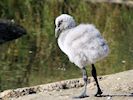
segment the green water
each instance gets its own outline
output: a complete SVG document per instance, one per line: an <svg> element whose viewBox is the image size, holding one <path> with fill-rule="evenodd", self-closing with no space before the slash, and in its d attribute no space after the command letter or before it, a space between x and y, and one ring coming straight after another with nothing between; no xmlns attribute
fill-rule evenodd
<svg viewBox="0 0 133 100"><path fill-rule="evenodd" d="M110 53L108 57L104 60L96 63L98 74L99 75L109 74L131 69L133 68L133 25L133 8L122 5L109 4L105 3L99 3L97 4L86 2L83 0L72 0L68 1L64 0L0 0L0 14L1 18L13 19L22 25L27 29L28 34L21 38L11 42L4 44L0 46L0 90L2 91L6 89L42 84L57 81L74 78L78 78L82 76L80 69L73 64L69 62L68 58L61 52L57 45L57 41L54 36L54 27L55 29L54 22L55 18L62 13L68 13L75 17L77 23L91 23L96 25L96 26L107 41L109 45L110 49ZM91 75L90 72L91 69L89 65L87 66L88 74Z"/></svg>

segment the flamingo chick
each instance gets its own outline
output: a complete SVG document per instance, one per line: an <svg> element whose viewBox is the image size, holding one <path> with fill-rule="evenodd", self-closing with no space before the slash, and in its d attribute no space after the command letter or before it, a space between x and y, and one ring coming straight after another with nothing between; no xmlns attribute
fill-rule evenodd
<svg viewBox="0 0 133 100"><path fill-rule="evenodd" d="M6 42L14 40L18 38L19 38L27 33L24 27L16 23L12 20L10 20L0 19L0 44L6 43Z"/></svg>
<svg viewBox="0 0 133 100"><path fill-rule="evenodd" d="M89 96L86 94L86 90L87 86L88 77L86 69L86 66L90 64L91 66L92 64L92 76L93 76L97 86L97 94L96 92L95 96L101 96L102 92L99 85L97 78L96 67L95 69L94 63L95 63L100 60L107 56L109 52L109 48L106 42L102 36L101 35L99 31L94 25L90 24L81 24L77 26L76 25L75 21L72 16L71 16L67 14L63 14L56 18L55 22L56 26L55 31L55 37L58 38L58 44L60 48L68 57L70 61L76 65L82 70L84 83L84 90L81 95L76 98L84 98Z"/></svg>

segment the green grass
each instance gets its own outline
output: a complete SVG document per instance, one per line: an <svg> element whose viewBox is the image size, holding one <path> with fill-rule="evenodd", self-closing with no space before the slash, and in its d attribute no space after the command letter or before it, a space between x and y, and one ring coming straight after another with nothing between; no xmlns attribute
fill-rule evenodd
<svg viewBox="0 0 133 100"><path fill-rule="evenodd" d="M133 9L123 5L119 5L103 3L97 4L87 2L87 3L82 0L70 0L66 2L62 0L4 0L0 0L0 14L1 18L8 19L13 19L22 25L27 29L28 35L25 36L17 40L1 45L0 50L0 89L1 91L6 89L13 88L28 86L40 84L62 80L67 79L81 77L81 71L75 65L70 63L66 55L64 55L58 47L57 42L54 36L54 27L55 29L54 22L55 18L62 13L67 13L72 15L76 19L77 24L82 23L88 23L96 25L96 26L107 41L109 45L110 49L110 54L105 60L101 61L96 64L97 68L98 74L99 75L109 74L131 69L133 68L132 62L133 60ZM87 69L90 76L90 68L88 65Z"/></svg>

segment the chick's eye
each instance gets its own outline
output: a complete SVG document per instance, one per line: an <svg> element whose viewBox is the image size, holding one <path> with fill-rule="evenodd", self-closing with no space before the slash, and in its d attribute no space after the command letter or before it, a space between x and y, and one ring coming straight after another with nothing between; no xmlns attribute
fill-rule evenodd
<svg viewBox="0 0 133 100"><path fill-rule="evenodd" d="M62 25L63 20L61 20L60 22L59 20L58 27L60 27L61 23Z"/></svg>

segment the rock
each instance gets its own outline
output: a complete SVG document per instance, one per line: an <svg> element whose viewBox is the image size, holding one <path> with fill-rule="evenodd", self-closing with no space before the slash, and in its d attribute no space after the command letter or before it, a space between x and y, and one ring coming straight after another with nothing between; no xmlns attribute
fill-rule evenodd
<svg viewBox="0 0 133 100"><path fill-rule="evenodd" d="M52 83L48 84L41 85L30 87L21 88L10 90L5 90L5 91L0 93L0 98L3 100L44 100L44 98L47 98L47 100L73 100L72 97L73 96L78 96L81 92L84 85L84 83L82 79L81 78L79 79L74 79L57 82ZM95 82L94 82L92 77L89 77L89 79L87 89L87 94L89 94L89 97L87 98L82 99L85 100L99 100L99 99L102 100L132 100L133 94L132 92L133 88L133 70L128 70L130 71L127 71L115 74L103 76L98 77L99 81L99 83L103 91L103 97L99 97L98 98L94 97L94 95L96 92L97 91L96 88Z"/></svg>
<svg viewBox="0 0 133 100"><path fill-rule="evenodd" d="M3 99L1 98L6 98L10 97L10 96L13 91L11 90L5 90L4 92L0 93L0 98Z"/></svg>

